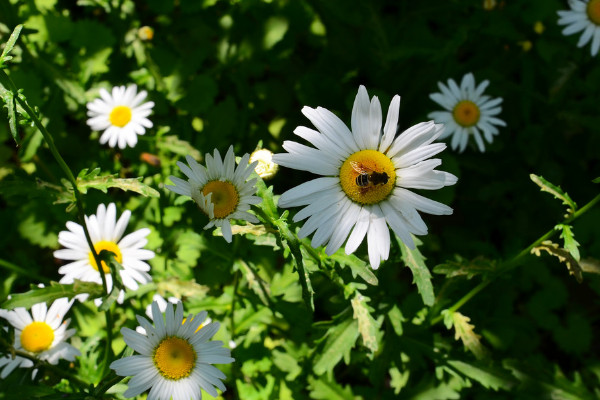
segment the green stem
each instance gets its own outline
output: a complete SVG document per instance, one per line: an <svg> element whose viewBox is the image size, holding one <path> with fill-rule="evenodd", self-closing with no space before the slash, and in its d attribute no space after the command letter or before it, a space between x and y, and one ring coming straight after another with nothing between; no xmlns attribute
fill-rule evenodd
<svg viewBox="0 0 600 400"><path fill-rule="evenodd" d="M100 397L110 389L110 388L125 378L117 375L112 371L102 379L94 390L94 394L96 398Z"/></svg>
<svg viewBox="0 0 600 400"><path fill-rule="evenodd" d="M538 246L544 241L552 237L557 231L553 228L547 232L507 262L502 264L496 274L488 280L483 281L471 290L460 299L451 307L447 310L452 313L455 312L471 299L473 297L500 276L509 271L517 267L520 263L521 259L529 255L534 247ZM564 220L563 224L568 224L577 219L600 201L600 194L599 194L569 217ZM441 314L431 320L431 325L434 325L438 323L444 318Z"/></svg>

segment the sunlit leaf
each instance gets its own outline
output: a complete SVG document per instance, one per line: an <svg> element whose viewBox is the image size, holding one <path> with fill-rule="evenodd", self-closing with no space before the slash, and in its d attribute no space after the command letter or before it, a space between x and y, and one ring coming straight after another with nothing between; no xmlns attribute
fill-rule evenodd
<svg viewBox="0 0 600 400"><path fill-rule="evenodd" d="M14 47L24 25L18 24L14 29L11 35L6 43L1 55L0 56L0 68L2 67L4 62L11 59L7 57Z"/></svg>
<svg viewBox="0 0 600 400"><path fill-rule="evenodd" d="M365 297L358 292L357 291L353 299L352 297L351 303L354 313L352 317L358 321L358 329L363 339L363 343L371 352L371 354L375 353L379 347L376 335L378 328L376 321L371 315L372 309L367 303L369 298Z"/></svg>
<svg viewBox="0 0 600 400"><path fill-rule="evenodd" d="M60 298L66 297L70 299L79 294L88 294L92 297L97 297L103 294L102 286L98 284L90 282L86 282L75 280L73 284L62 284L55 282L51 282L50 285L43 288L36 288L24 293L13 294L10 299L7 300L0 305L0 308L10 310L19 307L29 308L34 305L43 302L50 302Z"/></svg>
<svg viewBox="0 0 600 400"><path fill-rule="evenodd" d="M570 225L560 224L556 226L555 225L555 229L561 231L560 238L564 239L564 248L567 249L576 261L580 261L580 254L578 248L579 244L574 238L574 234Z"/></svg>
<svg viewBox="0 0 600 400"><path fill-rule="evenodd" d="M570 274L574 276L579 283L581 283L583 279L581 267L578 262L571 254L568 250L559 247L559 245L552 242L548 240L542 242L539 246L532 248L531 253L539 257L541 255L541 251L545 251L550 254L558 258L560 262L565 263L568 269Z"/></svg>
<svg viewBox="0 0 600 400"><path fill-rule="evenodd" d="M312 376L309 376L309 380L310 398L320 400L339 400L362 399L362 397L358 397L353 394L350 385L343 386L325 377L316 378Z"/></svg>
<svg viewBox="0 0 600 400"><path fill-rule="evenodd" d="M320 375L333 369L343 357L347 357L354 346L359 335L358 326L358 321L348 318L329 329L326 334L326 342L322 351L318 352L315 361L313 369L316 375Z"/></svg>
<svg viewBox="0 0 600 400"><path fill-rule="evenodd" d="M432 276L429 270L425 264L425 258L418 249L418 246L423 243L415 237L413 237L415 244L415 249L411 249L406 246L403 241L396 236L397 241L400 247L402 255L402 259L406 265L410 268L413 274L413 283L416 283L419 292L425 305L432 306L435 300L433 286L431 281Z"/></svg>
<svg viewBox="0 0 600 400"><path fill-rule="evenodd" d="M500 389L505 390L511 390L518 382L507 372L501 369L477 363L469 363L458 360L450 360L446 362L454 368L466 376L478 382L486 388L491 389L496 391Z"/></svg>
<svg viewBox="0 0 600 400"><path fill-rule="evenodd" d="M568 194L561 189L560 186L556 186L551 183L542 177L534 174L530 174L530 179L540 187L542 192L543 191L547 192L553 195L556 199L562 200L563 204L567 206L567 215L573 215L577 209L576 203L570 198Z"/></svg>
<svg viewBox="0 0 600 400"><path fill-rule="evenodd" d="M470 318L458 312L450 312L446 310L441 313L444 315L444 320L445 324L448 329L454 327L455 333L455 340L461 340L466 349L473 353L477 359L483 359L488 353L488 352L481 342L481 336L474 331L475 326L469 323L470 322Z"/></svg>

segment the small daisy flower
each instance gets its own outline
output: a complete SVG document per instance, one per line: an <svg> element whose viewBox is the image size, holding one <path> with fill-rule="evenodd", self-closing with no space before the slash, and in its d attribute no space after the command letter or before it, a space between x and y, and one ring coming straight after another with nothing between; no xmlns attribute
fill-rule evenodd
<svg viewBox="0 0 600 400"><path fill-rule="evenodd" d="M39 359L46 361L51 364L56 365L61 358L70 361L74 361L76 356L81 356L80 351L65 341L75 334L75 329L67 329L70 322L69 318L63 321L73 302L64 297L54 301L49 309L45 302L32 305L31 314L24 308L20 307L10 311L0 310L0 317L5 318L15 329L15 336L14 349L27 352ZM0 357L0 369L3 369L0 378L4 379L17 367L29 368L34 365L32 360L17 356L13 360L11 356ZM38 370L33 370L34 377Z"/></svg>
<svg viewBox="0 0 600 400"><path fill-rule="evenodd" d="M116 207L114 203L110 203L107 208L103 203L98 206L97 215L86 216L85 220L96 252L99 253L103 250L107 250L115 254L115 259L124 267L119 273L124 286L132 290L137 290L140 284L145 284L152 280L151 276L147 273L151 268L145 261L155 257L153 252L143 248L147 243L146 237L151 231L146 227L122 237L132 213L127 209L116 221ZM58 242L66 248L54 251L54 256L59 259L73 261L59 268L59 273L64 275L60 283L73 283L74 279L102 284L101 276L95 260L86 240L82 226L74 222L69 221L66 225L69 231L60 231ZM101 265L105 274L108 290L111 291L113 283L109 266L102 260ZM124 295L122 291L117 302L122 303Z"/></svg>
<svg viewBox="0 0 600 400"><path fill-rule="evenodd" d="M583 31L579 39L577 46L582 47L591 41L591 55L596 56L600 48L600 0L569 0L570 10L563 11L558 11L559 18L558 25L566 25L562 32L566 36L574 34Z"/></svg>
<svg viewBox="0 0 600 400"><path fill-rule="evenodd" d="M239 219L254 223L260 222L255 216L247 212L251 206L261 202L260 197L255 196L256 190L256 178L248 180L258 162L248 163L250 154L245 154L236 168L235 163L235 158L232 145L222 161L219 151L214 149L214 157L207 153L205 157L206 161L206 167L200 165L190 156L185 156L189 166L181 162L176 162L182 172L188 177L188 181L172 176L168 177L175 185L166 185L168 189L178 194L191 197L210 220L204 229L208 229L214 226L221 228L223 236L227 242L232 242L231 219Z"/></svg>
<svg viewBox="0 0 600 400"><path fill-rule="evenodd" d="M95 131L104 131L99 139L101 144L107 143L111 147L117 146L123 150L126 146L134 147L137 142L137 135L143 135L146 128L151 128L154 124L147 118L151 113L155 102L141 102L148 96L146 91L137 92L137 85L129 85L128 87L118 86L112 88L112 95L102 87L99 92L101 97L87 103L88 117L87 124Z"/></svg>
<svg viewBox="0 0 600 400"><path fill-rule="evenodd" d="M286 140L282 146L288 153L273 155L273 161L284 166L324 176L302 184L283 193L279 200L279 207L306 206L293 217L295 222L309 218L299 231L298 236L303 239L315 231L311 244L314 248L326 244L326 254L333 255L347 239L345 250L347 255L353 253L367 235L369 259L372 268L377 269L382 260L388 260L390 245L389 225L407 246L415 248L411 234L422 235L427 234L427 227L417 211L439 215L453 213L451 208L412 192L408 189L437 189L456 183L457 178L449 173L435 170L442 162L438 159L428 159L446 148L445 143L432 143L443 133L443 126L432 121L415 125L396 137L400 98L397 94L391 101L382 135L382 111L378 98L374 96L371 102L364 86L360 86L353 107L350 131L341 120L327 109L304 107L302 112L317 127L317 131L302 126L295 129L294 133L313 144L316 148Z"/></svg>
<svg viewBox="0 0 600 400"><path fill-rule="evenodd" d="M218 394L215 387L223 391L227 390L221 380L227 377L211 364L225 364L235 361L230 356L230 350L223 347L222 341L209 341L219 329L220 323L211 323L198 330L206 317L206 311L184 319L183 314L183 305L179 301L174 312L173 304L168 302L164 318L157 302L153 302L152 311L154 326L143 317L137 316L138 321L146 331L144 335L127 328L122 328L121 332L127 345L139 354L114 361L110 366L118 376L133 376L128 385L128 389L124 393L124 397L134 397L150 389L148 396L149 399L178 400L201 399L201 388L215 398Z"/></svg>
<svg viewBox="0 0 600 400"><path fill-rule="evenodd" d="M448 79L448 86L438 81L438 86L441 92L430 94L430 98L443 107L445 111L430 112L427 117L445 125L446 129L440 140L452 134L451 146L454 151L458 148L460 153L464 151L472 134L480 151L484 153L485 147L482 135L488 143L492 143L494 135L500 133L495 125L506 126L504 121L496 117L502 110L499 105L504 100L500 98L491 98L483 93L490 81L486 80L476 86L473 73L467 73L462 79L460 88L453 79Z"/></svg>

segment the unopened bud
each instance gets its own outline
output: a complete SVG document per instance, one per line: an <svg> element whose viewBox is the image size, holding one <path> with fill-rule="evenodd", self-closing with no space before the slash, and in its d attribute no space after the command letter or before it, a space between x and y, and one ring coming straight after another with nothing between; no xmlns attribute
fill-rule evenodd
<svg viewBox="0 0 600 400"><path fill-rule="evenodd" d="M255 169L255 170L258 175L265 180L271 179L277 172L279 167L277 163L276 165L272 160L273 153L266 149L260 149L253 152L250 157L249 163L253 163L255 161L259 161Z"/></svg>

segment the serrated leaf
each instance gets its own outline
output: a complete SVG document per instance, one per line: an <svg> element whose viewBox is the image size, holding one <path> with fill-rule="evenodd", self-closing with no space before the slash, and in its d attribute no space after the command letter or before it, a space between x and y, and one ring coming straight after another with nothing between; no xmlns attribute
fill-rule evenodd
<svg viewBox="0 0 600 400"><path fill-rule="evenodd" d="M486 388L490 388L496 391L499 389L507 390L511 390L517 383L515 379L505 371L500 369L482 365L478 363L469 363L458 360L449 360L447 363L461 373L470 378L478 382Z"/></svg>
<svg viewBox="0 0 600 400"><path fill-rule="evenodd" d="M355 295L351 302L354 313L352 317L358 321L358 329L363 339L363 343L371 352L373 355L378 349L378 344L376 335L378 328L376 322L370 313L370 307L366 304L369 298L365 297L358 292Z"/></svg>
<svg viewBox="0 0 600 400"><path fill-rule="evenodd" d="M16 111L17 106L15 97L14 97L13 93L9 91L5 91L5 94L3 98L6 104L8 115L9 123L9 127L11 134L13 138L17 144L19 143L18 138L17 120Z"/></svg>
<svg viewBox="0 0 600 400"><path fill-rule="evenodd" d="M390 385L394 390L394 395L398 395L402 389L405 387L408 382L410 375L410 370L405 370L404 372L400 372L398 368L394 367L389 370L390 377L391 377L390 381Z"/></svg>
<svg viewBox="0 0 600 400"><path fill-rule="evenodd" d="M579 244L574 238L574 234L570 225L562 224L555 225L555 229L561 231L560 238L564 239L564 248L568 250L575 260L580 261L580 256L579 250L578 248Z"/></svg>
<svg viewBox="0 0 600 400"><path fill-rule="evenodd" d="M197 161L202 161L203 157L201 153L193 146L187 141L180 139L177 135L161 136L157 142L157 147L162 150L168 151L173 153L186 156L189 155L193 157Z"/></svg>
<svg viewBox="0 0 600 400"><path fill-rule="evenodd" d="M562 200L563 204L567 206L567 211L568 215L572 215L577 210L577 206L575 202L570 198L568 194L561 189L560 186L556 186L551 183L542 177L534 174L530 174L530 179L540 187L542 192L543 191L547 192L553 195L556 199Z"/></svg>
<svg viewBox="0 0 600 400"><path fill-rule="evenodd" d="M141 182L142 177L134 178L117 178L115 174L111 174L100 176L100 169L96 168L89 173L87 169L83 169L76 178L77 186L80 192L84 194L90 189L96 189L101 191L107 193L108 188L117 188L126 191L132 191L147 197L160 197L160 193L148 185ZM57 203L74 202L75 198L72 192L71 186L68 182L64 184L71 195L58 200Z"/></svg>
<svg viewBox="0 0 600 400"><path fill-rule="evenodd" d="M66 297L70 299L79 294L88 294L92 297L97 297L103 295L103 290L101 285L94 283L75 280L73 284L62 284L55 282L50 282L50 286L33 289L27 292L18 294L13 294L12 297L1 304L0 308L10 310L19 307L29 308L34 305L43 302L50 302L59 298Z"/></svg>
<svg viewBox="0 0 600 400"><path fill-rule="evenodd" d="M403 331L402 323L406 321L400 309L395 305L388 311L388 317L396 334L402 337Z"/></svg>
<svg viewBox="0 0 600 400"><path fill-rule="evenodd" d="M343 357L347 357L354 346L359 335L358 328L358 321L348 318L342 322L328 329L326 335L327 339L323 349L316 357L313 369L316 375L320 375L333 369Z"/></svg>
<svg viewBox="0 0 600 400"><path fill-rule="evenodd" d="M372 271L368 264L354 255L347 255L343 249L340 249L329 258L339 263L342 267L349 266L353 277L360 276L363 280L371 285L378 285L378 279Z"/></svg>
<svg viewBox="0 0 600 400"><path fill-rule="evenodd" d="M560 248L558 244L553 243L552 241L548 240L544 241L538 246L531 249L531 253L539 257L541 255L541 251L545 251L550 254L558 258L560 262L564 263L566 264L570 274L574 276L579 283L581 283L583 279L582 273L582 269L577 260L573 257L569 251L563 248Z"/></svg>
<svg viewBox="0 0 600 400"><path fill-rule="evenodd" d="M4 62L6 57L12 50L17 41L23 27L23 26L24 25L20 24L15 27L15 28L12 33L5 45L5 47L1 55L0 56L0 67L2 66Z"/></svg>
<svg viewBox="0 0 600 400"><path fill-rule="evenodd" d="M396 235L396 239L400 247L402 255L402 259L411 270L413 274L413 283L416 283L419 292L425 305L432 306L435 300L433 286L431 282L432 275L425 264L425 258L418 249L418 246L423 243L414 236L415 249L411 249L401 240Z"/></svg>
<svg viewBox="0 0 600 400"><path fill-rule="evenodd" d="M481 337L480 335L476 334L474 330L475 326L469 323L470 322L470 318L458 312L454 312L450 314L452 326L455 328L455 340L461 340L466 349L473 353L477 359L485 358L487 354L487 350L480 341ZM449 329L447 317L449 313L444 314L446 325Z"/></svg>
<svg viewBox="0 0 600 400"><path fill-rule="evenodd" d="M433 273L444 275L448 278L451 278L459 276L465 276L468 280L478 275L486 275L496 271L497 265L496 260L488 260L481 256L471 260L467 260L459 255L455 255L455 260L450 260L438 265L433 268Z"/></svg>
<svg viewBox="0 0 600 400"><path fill-rule="evenodd" d="M352 393L351 387L347 384L344 388L339 384L324 377L316 378L312 376L309 377L310 398L318 400L343 400L354 399L358 398Z"/></svg>

